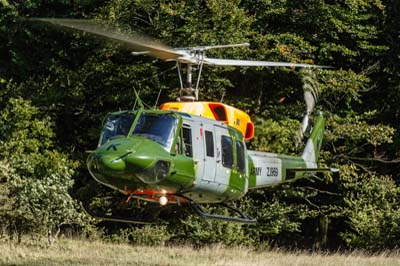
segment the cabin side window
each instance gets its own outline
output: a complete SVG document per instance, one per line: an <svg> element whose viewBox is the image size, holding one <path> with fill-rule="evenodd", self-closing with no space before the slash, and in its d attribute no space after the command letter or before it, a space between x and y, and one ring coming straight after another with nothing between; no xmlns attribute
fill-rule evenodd
<svg viewBox="0 0 400 266"><path fill-rule="evenodd" d="M223 166L228 168L232 168L234 163L233 158L233 145L232 138L231 138L227 136L221 136L221 140L222 156L222 164Z"/></svg>
<svg viewBox="0 0 400 266"><path fill-rule="evenodd" d="M183 125L183 136L184 150L184 154L189 157L193 157L192 146L192 137L191 130L190 126L186 125Z"/></svg>
<svg viewBox="0 0 400 266"><path fill-rule="evenodd" d="M240 172L244 173L245 171L245 151L244 144L240 141L237 140L236 143L237 167Z"/></svg>
<svg viewBox="0 0 400 266"><path fill-rule="evenodd" d="M206 149L206 155L209 157L214 157L214 144L213 133L211 131L207 131L206 129L205 133Z"/></svg>

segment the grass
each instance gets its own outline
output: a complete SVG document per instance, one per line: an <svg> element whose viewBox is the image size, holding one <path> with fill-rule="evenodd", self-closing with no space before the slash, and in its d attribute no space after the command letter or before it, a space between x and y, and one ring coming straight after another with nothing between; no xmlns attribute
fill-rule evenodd
<svg viewBox="0 0 400 266"><path fill-rule="evenodd" d="M367 255L357 252L346 254L327 254L299 252L265 251L261 252L253 251L247 248L227 248L216 246L211 248L195 249L186 246L178 247L155 247L133 246L122 244L109 244L102 242L94 242L79 240L68 240L64 239L50 247L43 245L26 243L18 245L12 242L0 241L0 265L27 265L31 266L42 265L94 265L98 266L105 265L138 265L143 266L180 265L184 266L199 265L223 265L238 266L246 265L259 266L263 265L276 266L296 266L316 265L332 266L349 265L360 266L370 265L378 266L382 265L400 266L400 252L389 252L372 255Z"/></svg>

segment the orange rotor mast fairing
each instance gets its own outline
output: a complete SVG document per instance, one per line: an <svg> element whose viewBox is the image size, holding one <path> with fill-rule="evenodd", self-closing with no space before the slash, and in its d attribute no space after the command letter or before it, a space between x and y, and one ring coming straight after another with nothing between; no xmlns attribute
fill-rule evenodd
<svg viewBox="0 0 400 266"><path fill-rule="evenodd" d="M204 117L218 121L222 122L241 131L246 141L253 138L254 134L254 126L249 115L243 111L228 105L222 103L216 102L169 102L161 105L160 108L162 110L170 110L174 111L187 113Z"/></svg>

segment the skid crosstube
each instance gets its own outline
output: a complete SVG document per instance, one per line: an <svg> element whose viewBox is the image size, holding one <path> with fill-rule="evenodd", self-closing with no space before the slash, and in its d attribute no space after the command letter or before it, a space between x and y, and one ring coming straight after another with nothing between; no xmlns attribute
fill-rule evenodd
<svg viewBox="0 0 400 266"><path fill-rule="evenodd" d="M218 204L239 215L239 217L226 216L222 215L211 214L206 211L200 204L193 200L188 197L182 195L178 195L178 196L187 200L188 200L190 205L195 212L202 217L208 219L213 219L226 221L231 222L243 223L252 224L257 223L257 220L251 217L250 217L238 209L223 203Z"/></svg>

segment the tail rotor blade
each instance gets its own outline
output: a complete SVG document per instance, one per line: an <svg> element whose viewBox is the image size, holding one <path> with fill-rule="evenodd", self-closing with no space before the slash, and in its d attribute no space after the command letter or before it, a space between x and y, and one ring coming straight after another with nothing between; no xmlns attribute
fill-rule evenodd
<svg viewBox="0 0 400 266"><path fill-rule="evenodd" d="M308 137L311 131L312 127L311 123L309 118L314 109L319 96L319 85L316 79L315 74L310 71L304 71L303 78L302 77L303 84L304 96L304 100L306 105L306 109L301 126L298 131L296 135L296 142L298 145L302 141L305 136Z"/></svg>

